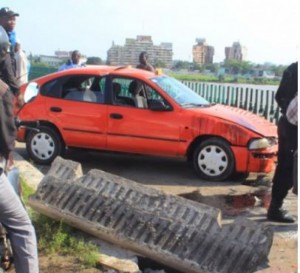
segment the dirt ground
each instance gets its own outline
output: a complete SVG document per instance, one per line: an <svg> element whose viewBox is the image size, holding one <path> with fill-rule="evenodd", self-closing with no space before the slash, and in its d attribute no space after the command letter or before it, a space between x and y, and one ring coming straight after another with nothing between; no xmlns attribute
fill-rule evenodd
<svg viewBox="0 0 300 273"><path fill-rule="evenodd" d="M102 273L102 271L98 269L93 268L91 269L87 269L82 266L75 257L68 257L56 255L51 255L51 256L39 253L39 257L40 269L40 273L73 273L77 272L86 273ZM7 272L10 273L15 273L15 272L14 268L12 268Z"/></svg>

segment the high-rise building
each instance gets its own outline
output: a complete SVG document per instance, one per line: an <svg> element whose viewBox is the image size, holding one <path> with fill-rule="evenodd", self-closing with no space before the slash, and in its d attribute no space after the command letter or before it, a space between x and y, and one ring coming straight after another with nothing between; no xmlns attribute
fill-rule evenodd
<svg viewBox="0 0 300 273"><path fill-rule="evenodd" d="M197 63L198 64L208 64L213 63L214 47L210 46L206 43L206 39L201 38L197 38L196 40L197 44L193 46L192 52L193 56L193 62Z"/></svg>
<svg viewBox="0 0 300 273"><path fill-rule="evenodd" d="M159 45L154 45L151 36L138 35L136 39L127 38L124 46L115 45L114 41L111 47L107 53L107 63L110 65L129 65L136 66L139 62L139 56L142 51L146 51L148 54L148 58L149 62L153 65L158 64L163 64L166 68L170 68L172 65L172 60L173 54L172 43L162 43Z"/></svg>
<svg viewBox="0 0 300 273"><path fill-rule="evenodd" d="M225 47L225 60L235 59L236 60L245 61L247 58L247 51L246 47L242 46L241 45L239 42L234 42L232 46L230 47Z"/></svg>

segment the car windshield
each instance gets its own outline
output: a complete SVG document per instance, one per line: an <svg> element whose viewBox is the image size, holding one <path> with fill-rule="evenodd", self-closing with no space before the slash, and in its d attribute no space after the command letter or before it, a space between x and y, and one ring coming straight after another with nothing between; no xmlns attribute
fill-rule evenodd
<svg viewBox="0 0 300 273"><path fill-rule="evenodd" d="M155 77L151 79L152 81L162 89L180 105L183 107L203 107L208 106L211 104L209 102L199 95L192 90L188 87L177 80L173 78L165 76L161 76L163 77Z"/></svg>

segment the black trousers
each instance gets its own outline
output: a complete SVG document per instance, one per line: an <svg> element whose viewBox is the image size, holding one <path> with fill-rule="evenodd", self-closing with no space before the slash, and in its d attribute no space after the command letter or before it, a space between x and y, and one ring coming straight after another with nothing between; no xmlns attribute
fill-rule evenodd
<svg viewBox="0 0 300 273"><path fill-rule="evenodd" d="M279 208L282 206L284 198L287 196L288 192L293 186L293 166L294 158L293 156L298 147L298 127L293 125L288 122L285 116L281 116L279 120L278 127L278 149L278 162L273 179L272 194L272 205Z"/></svg>

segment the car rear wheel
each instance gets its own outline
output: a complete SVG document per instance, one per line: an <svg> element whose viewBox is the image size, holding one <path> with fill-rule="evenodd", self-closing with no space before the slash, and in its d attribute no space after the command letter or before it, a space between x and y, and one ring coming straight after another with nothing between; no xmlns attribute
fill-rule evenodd
<svg viewBox="0 0 300 273"><path fill-rule="evenodd" d="M195 150L193 157L193 164L194 168L199 176L204 179L210 181L221 181L226 179L232 175L234 171L235 167L235 162L233 153L228 143L221 139L214 137L212 137L201 142Z"/></svg>
<svg viewBox="0 0 300 273"><path fill-rule="evenodd" d="M62 142L60 137L58 133L53 129L49 127L39 127L39 132L31 131L28 136L26 140L26 148L29 155L31 159L35 162L39 164L50 164L55 158L57 156L62 154L63 148Z"/></svg>

